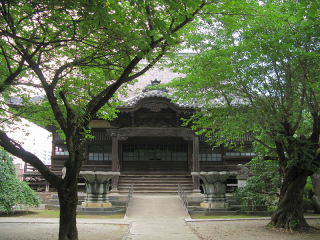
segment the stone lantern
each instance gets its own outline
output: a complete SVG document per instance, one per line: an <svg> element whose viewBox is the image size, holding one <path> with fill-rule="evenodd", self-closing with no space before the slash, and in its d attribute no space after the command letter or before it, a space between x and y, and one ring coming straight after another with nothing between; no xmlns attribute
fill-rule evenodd
<svg viewBox="0 0 320 240"><path fill-rule="evenodd" d="M226 198L226 180L232 175L237 175L237 172L231 172L223 171L221 172L213 171L211 172L192 172L191 174L195 176L199 176L202 180L204 184L203 183L204 195L204 200L200 205L200 207L207 208L227 208L229 207L229 203L227 203Z"/></svg>
<svg viewBox="0 0 320 240"><path fill-rule="evenodd" d="M87 194L85 200L82 204L82 207L99 208L103 208L112 207L112 203L109 200L108 196L110 184L110 181L113 176L120 175L120 172L113 172L93 171L80 171L80 175L81 175L85 178L86 182L85 182Z"/></svg>

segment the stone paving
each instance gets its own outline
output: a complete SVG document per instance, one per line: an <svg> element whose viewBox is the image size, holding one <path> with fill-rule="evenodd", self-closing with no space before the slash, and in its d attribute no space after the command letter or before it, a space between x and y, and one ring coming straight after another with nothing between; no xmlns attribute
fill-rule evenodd
<svg viewBox="0 0 320 240"><path fill-rule="evenodd" d="M177 195L134 195L128 211L124 219L101 219L77 218L77 224L80 240L88 239L93 240L107 239L116 240L166 240L170 239L179 240L198 240L198 238L192 231L187 224L185 220L191 218L185 210L182 203ZM58 239L59 222L59 218L37 218L15 217L2 217L0 220L0 240L16 240L20 239L26 240Z"/></svg>
<svg viewBox="0 0 320 240"><path fill-rule="evenodd" d="M298 240L302 239L309 240L320 239L320 232L315 230L313 232L304 234L292 234L289 232L275 231L265 228L270 218L252 219L215 220L191 220L189 215L184 209L179 197L174 195L139 195L137 194L133 196L131 205L124 219L106 219L78 218L77 223L78 231L80 240L101 240L103 239L114 240L197 240L201 239L224 240L234 239L241 240L254 240L258 239L269 240L281 239L292 240ZM31 240L58 239L59 222L59 218L37 218L15 217L0 217L0 240ZM308 219L309 224L320 229L320 220L319 215Z"/></svg>
<svg viewBox="0 0 320 240"><path fill-rule="evenodd" d="M2 217L0 220L0 240L37 240L58 239L59 225L59 218L36 218L14 217ZM113 240L122 240L127 233L130 225L130 223L122 219L119 221L112 221L101 219L78 219L77 224L79 240L100 240L104 239Z"/></svg>
<svg viewBox="0 0 320 240"><path fill-rule="evenodd" d="M125 219L131 221L131 225L128 234L125 239L128 240L144 240L148 239L157 240L166 240L170 239L181 240L198 240L198 238L188 226L185 219L191 218L184 208L178 196L174 195L169 195L165 196L161 195L134 195L131 205Z"/></svg>

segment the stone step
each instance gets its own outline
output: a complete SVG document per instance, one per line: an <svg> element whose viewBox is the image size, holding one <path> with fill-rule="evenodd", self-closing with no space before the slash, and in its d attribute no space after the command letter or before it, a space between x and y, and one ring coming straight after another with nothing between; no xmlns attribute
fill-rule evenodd
<svg viewBox="0 0 320 240"><path fill-rule="evenodd" d="M178 184L166 184L160 183L156 184L150 183L133 183L134 188L149 188L147 187L154 188L178 188ZM118 183L118 188L121 187L125 188L129 188L133 185L131 184L126 184L120 183L119 185ZM182 188L190 188L194 186L191 184L181 184Z"/></svg>
<svg viewBox="0 0 320 240"><path fill-rule="evenodd" d="M191 179L192 178L159 178L161 177L157 178L153 178L149 177L148 178L138 177L140 178L136 177L137 178L130 177L126 177L122 176L119 178L127 181L150 181L148 180L157 181L187 181Z"/></svg>
<svg viewBox="0 0 320 240"><path fill-rule="evenodd" d="M135 184L133 189L134 193L173 193L178 194L178 184L180 183L184 190L190 192L193 190L193 184L191 176L180 175L174 176L176 175L160 175L162 176L156 175L122 175L119 177L118 188L118 192L123 193L128 192L130 189L132 184Z"/></svg>
<svg viewBox="0 0 320 240"><path fill-rule="evenodd" d="M167 176L163 175L120 175L119 178L134 179L163 179L161 180L168 179L189 179L192 177L190 176L177 176L171 175Z"/></svg>
<svg viewBox="0 0 320 240"><path fill-rule="evenodd" d="M133 191L143 190L147 191L148 190L153 190L153 191L157 190L161 191L159 190L165 190L165 191L169 190L170 191L174 191L178 192L178 188L176 187L169 187L171 186L165 187L153 187L149 186L145 187L141 187L137 186L139 187L135 187L134 186ZM131 188L122 187L118 187L118 190L122 190L129 191L130 189ZM193 188L191 187L187 187L189 188L184 188L184 191L189 190L193 190Z"/></svg>
<svg viewBox="0 0 320 240"><path fill-rule="evenodd" d="M144 179L140 178L142 179L125 178L121 178L119 179L123 182L147 182L145 181L151 182L149 181L156 182L178 182L176 183L183 182L190 182L190 179Z"/></svg>
<svg viewBox="0 0 320 240"><path fill-rule="evenodd" d="M131 186L133 183L136 186L146 186L150 185L159 186L178 186L180 184L182 186L186 186L191 185L189 186L193 185L192 183L188 182L155 182L149 181L151 182L119 182L118 185Z"/></svg>
<svg viewBox="0 0 320 240"><path fill-rule="evenodd" d="M189 175L125 175L123 174L118 177L123 178L141 178L148 179L152 178L157 179L155 178L164 179L169 179L167 178L174 179L182 179L184 178L189 179L192 177Z"/></svg>
<svg viewBox="0 0 320 240"><path fill-rule="evenodd" d="M170 194L177 195L178 193L178 191L176 190L153 190L147 189L149 190L136 190L134 191L134 195L137 194ZM129 191L122 190L118 190L118 193L123 194L127 194L128 192ZM192 192L192 190L188 191L184 191L188 194L191 194Z"/></svg>
<svg viewBox="0 0 320 240"><path fill-rule="evenodd" d="M150 180L140 181L142 180L138 181L125 181L119 180L119 183L124 184L131 185L132 183L135 184L160 184L173 185L184 184L184 185L188 184L192 184L192 183L191 179L190 181L154 181Z"/></svg>

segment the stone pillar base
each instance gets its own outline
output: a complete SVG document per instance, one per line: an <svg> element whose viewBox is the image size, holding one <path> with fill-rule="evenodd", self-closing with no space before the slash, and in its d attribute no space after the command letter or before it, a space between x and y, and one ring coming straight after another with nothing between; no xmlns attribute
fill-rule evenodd
<svg viewBox="0 0 320 240"><path fill-rule="evenodd" d="M225 202L220 202L222 203L213 202L215 203L211 203L211 208L229 208L230 204Z"/></svg>
<svg viewBox="0 0 320 240"><path fill-rule="evenodd" d="M229 206L229 203L224 202L218 203L220 202L214 202L208 203L202 202L204 203L200 203L200 207L205 208L229 208L230 204Z"/></svg>
<svg viewBox="0 0 320 240"><path fill-rule="evenodd" d="M200 203L200 207L205 208L211 208L211 203L206 203L202 202L204 203Z"/></svg>
<svg viewBox="0 0 320 240"><path fill-rule="evenodd" d="M111 202L103 203L94 203L82 202L82 207L98 208L107 208L112 207L112 203Z"/></svg>
<svg viewBox="0 0 320 240"><path fill-rule="evenodd" d="M238 187L241 188L246 186L247 182L247 180L244 180L238 179Z"/></svg>

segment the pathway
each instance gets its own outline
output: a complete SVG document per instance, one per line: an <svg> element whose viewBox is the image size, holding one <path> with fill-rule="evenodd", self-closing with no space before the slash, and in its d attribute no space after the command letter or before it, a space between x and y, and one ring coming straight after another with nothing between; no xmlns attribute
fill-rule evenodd
<svg viewBox="0 0 320 240"><path fill-rule="evenodd" d="M126 215L126 220L130 220L131 224L129 231L125 239L128 240L172 240L198 240L198 238L186 224L185 219L190 218L189 214L185 210L179 196L175 195L134 195L129 209Z"/></svg>

